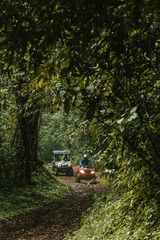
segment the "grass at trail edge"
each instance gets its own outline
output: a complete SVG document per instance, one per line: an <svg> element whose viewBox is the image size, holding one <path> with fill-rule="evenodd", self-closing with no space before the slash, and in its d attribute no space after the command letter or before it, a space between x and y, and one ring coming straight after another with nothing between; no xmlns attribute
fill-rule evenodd
<svg viewBox="0 0 160 240"><path fill-rule="evenodd" d="M0 196L0 221L1 221L12 218L18 215L34 211L44 206L44 205L59 201L68 195L70 191L68 187L56 178L54 176L51 172L44 167L43 169L40 169L36 171L33 175L33 183L35 183L31 186L26 186L14 188L10 190L1 191Z"/></svg>
<svg viewBox="0 0 160 240"><path fill-rule="evenodd" d="M131 208L130 203L130 197L128 192L123 192L123 195L119 192L114 191L101 198L97 199L96 203L91 211L89 216L84 216L84 217L81 223L81 228L65 238L65 240L81 240L79 239L88 240L149 240L160 240L160 225L158 219L158 213L159 211L156 205L156 203L153 198L147 204L146 202L144 206L140 205L136 210Z"/></svg>

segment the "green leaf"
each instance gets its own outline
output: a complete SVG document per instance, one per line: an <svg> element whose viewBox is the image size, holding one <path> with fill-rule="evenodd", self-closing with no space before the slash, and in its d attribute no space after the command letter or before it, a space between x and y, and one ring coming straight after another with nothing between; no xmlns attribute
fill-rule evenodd
<svg viewBox="0 0 160 240"><path fill-rule="evenodd" d="M132 116L128 119L128 123L129 122L137 118L138 116L138 114L137 113L133 113Z"/></svg>
<svg viewBox="0 0 160 240"><path fill-rule="evenodd" d="M123 122L124 118L122 118L116 122L119 124L121 124Z"/></svg>
<svg viewBox="0 0 160 240"><path fill-rule="evenodd" d="M131 115L135 113L137 110L137 106L135 106L130 112Z"/></svg>
<svg viewBox="0 0 160 240"><path fill-rule="evenodd" d="M96 137L98 133L98 129L97 124L94 124L92 128L92 139L94 140Z"/></svg>

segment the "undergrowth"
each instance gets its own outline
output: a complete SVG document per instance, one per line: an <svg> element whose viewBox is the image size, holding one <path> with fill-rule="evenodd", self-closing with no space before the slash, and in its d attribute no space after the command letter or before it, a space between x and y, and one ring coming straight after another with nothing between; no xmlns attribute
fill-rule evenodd
<svg viewBox="0 0 160 240"><path fill-rule="evenodd" d="M44 206L44 205L59 201L63 198L69 194L69 188L60 181L55 178L51 172L45 168L44 169L40 169L35 172L33 176L33 185L31 186L26 186L14 188L9 190L6 189L0 192L0 221L5 220L11 218L20 214L23 214L32 211L34 211Z"/></svg>
<svg viewBox="0 0 160 240"><path fill-rule="evenodd" d="M112 186L112 190L105 196L98 198L93 208L90 212L89 216L83 217L81 224L81 228L76 232L70 236L68 236L64 239L69 240L118 240L160 240L160 212L159 197L160 193L158 188L152 183L152 189L149 183L149 175L145 179L147 167L143 167L138 171L134 171L133 168L128 169L128 177L124 170L116 176L115 175L116 183Z"/></svg>
<svg viewBox="0 0 160 240"><path fill-rule="evenodd" d="M90 215L82 220L82 225L78 232L76 232L74 236L67 237L66 240L81 240L79 239L88 240L90 239L95 240L136 240L144 239L151 240L160 240L160 228L159 224L157 217L158 209L156 208L156 204L153 199L144 206L139 206L136 211L130 205L130 209L128 209L128 201L131 205L130 198L130 192L121 194L118 192L111 192L108 196L98 199Z"/></svg>

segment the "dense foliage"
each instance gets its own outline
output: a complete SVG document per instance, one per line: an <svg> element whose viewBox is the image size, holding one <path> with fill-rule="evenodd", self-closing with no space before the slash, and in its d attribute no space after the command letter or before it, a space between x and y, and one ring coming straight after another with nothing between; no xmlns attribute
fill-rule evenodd
<svg viewBox="0 0 160 240"><path fill-rule="evenodd" d="M119 210L125 214L143 214L146 208L153 213L148 227L152 228L159 224L160 194L160 146L159 142L160 132L160 98L159 94L160 82L159 78L160 72L160 43L159 24L160 8L158 0L130 1L119 0L111 1L96 0L82 1L65 0L55 1L22 1L18 0L10 1L3 0L0 4L1 9L0 20L0 30L1 34L0 43L1 68L2 82L7 78L8 85L2 83L2 95L1 118L5 125L1 125L5 134L0 135L3 179L6 174L7 169L11 169L11 157L13 161L13 177L30 185L32 180L31 176L34 168L41 165L37 153L38 147L40 115L44 106L49 108L53 114L55 128L58 121L55 109L62 106L67 114L73 109L80 110L78 124L86 127L86 132L90 134L95 143L89 145L90 152L97 153L95 159L99 158L96 162L96 166L105 175L111 174L115 181L116 188L124 192L119 202L123 202L123 196L129 196L130 200L126 204L120 204ZM72 135L84 136L86 141L86 134L80 134L82 129L77 131L68 118L67 123L72 129ZM59 138L60 142L54 147L67 146L68 143ZM9 149L11 138L15 138L13 142L15 152L13 155L13 149ZM134 239L143 239L149 233L145 233ZM124 219L124 225L131 230L132 226L126 224ZM64 126L62 131L69 131ZM53 131L54 136L56 139L56 131ZM13 98L14 106L10 103ZM76 141L79 148L80 141ZM88 120L87 125L82 123ZM16 130L14 135L12 127ZM72 139L68 144L73 144ZM131 217L132 224L135 221ZM12 115L14 120L10 121ZM111 234L116 230L112 229ZM8 129L8 134L4 129Z"/></svg>
<svg viewBox="0 0 160 240"><path fill-rule="evenodd" d="M51 163L52 159L52 150L62 150L67 149L71 150L72 157L72 161L74 165L78 164L84 153L87 153L90 158L94 160L95 154L99 148L98 138L95 142L95 131L94 127L88 120L84 120L82 112L77 112L73 111L68 114L62 109L55 111L53 115L47 112L43 113L41 121L40 139L39 146L39 150L40 156L44 161L46 163Z"/></svg>
<svg viewBox="0 0 160 240"><path fill-rule="evenodd" d="M10 93L12 92L10 84L11 83L7 77L3 78L5 79L0 78L0 98L1 102L0 107L0 177L1 181L0 184L1 186L5 185L11 185L11 182L14 182L14 177L13 172L15 172L15 167L16 169L15 162L15 149L13 146L15 129L16 125L16 119L15 115L16 109L14 98L12 94Z"/></svg>
<svg viewBox="0 0 160 240"><path fill-rule="evenodd" d="M160 228L157 222L157 217L159 212L153 198L149 203L144 200L136 209L133 203L133 192L131 191L126 192L115 192L110 194L106 197L98 200L96 203L89 216L85 216L82 223L80 230L71 236L64 239L69 240L77 240L81 239L88 240L90 239L95 240L107 239L114 240L120 240L124 239L128 240L130 239L135 240L146 239L151 239L158 240L160 235Z"/></svg>

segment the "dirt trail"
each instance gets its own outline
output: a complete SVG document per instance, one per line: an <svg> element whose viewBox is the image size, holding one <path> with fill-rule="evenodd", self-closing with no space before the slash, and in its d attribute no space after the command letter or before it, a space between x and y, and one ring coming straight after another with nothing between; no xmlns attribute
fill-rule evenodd
<svg viewBox="0 0 160 240"><path fill-rule="evenodd" d="M107 189L99 184L90 184L87 189L86 186L87 181L83 181L80 183L75 182L73 177L59 176L58 178L69 186L71 190L71 194L66 198L60 202L45 206L44 208L37 211L33 213L25 214L27 215L17 217L11 220L6 221L0 224L0 240L50 240L48 239L57 240L62 240L67 234L72 232L76 230L80 226L80 222L82 217L82 213L87 214L87 209L91 206L92 202L91 200L95 194L101 195L106 193Z"/></svg>

